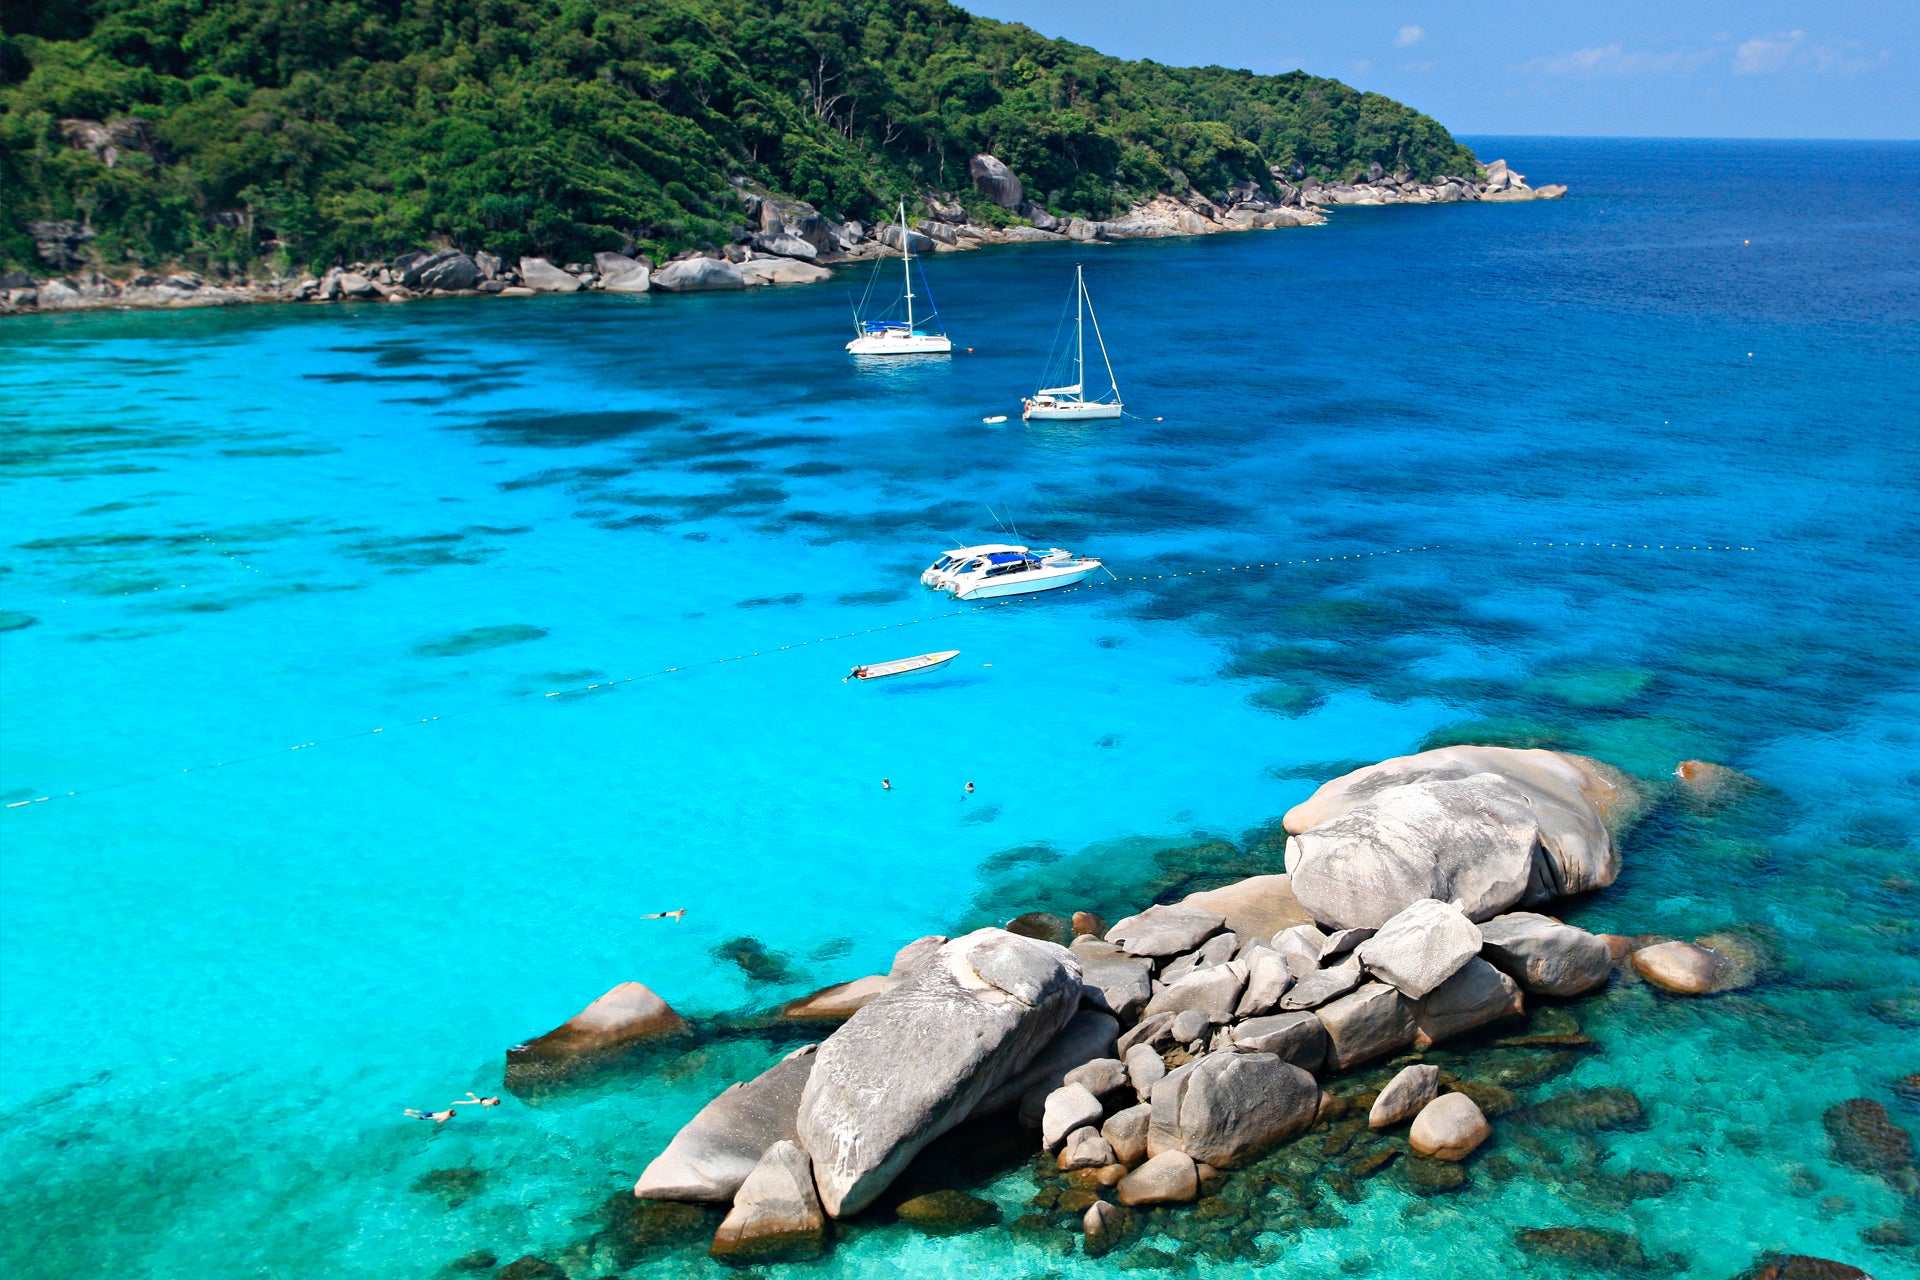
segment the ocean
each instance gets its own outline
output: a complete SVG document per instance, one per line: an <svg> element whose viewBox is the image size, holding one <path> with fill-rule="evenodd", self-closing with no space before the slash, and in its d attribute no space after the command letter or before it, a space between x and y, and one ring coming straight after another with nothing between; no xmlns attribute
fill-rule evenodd
<svg viewBox="0 0 1920 1280"><path fill-rule="evenodd" d="M1176 887L1265 865L1278 816L1339 771L1444 741L1553 746L1593 754L1643 779L1651 799L1613 888L1567 907L1587 929L1682 936L1736 930L1765 961L1746 990L1689 1002L1628 983L1535 1019L1597 1041L1507 1077L1521 1106L1451 1190L1389 1171L1361 1182L1251 1174L1216 1232L1192 1212L1102 1261L1073 1254L1020 1158L973 1177L1007 1225L940 1237L876 1216L800 1276L1096 1275L1126 1264L1184 1274L1553 1276L1602 1269L1724 1280L1767 1249L1845 1259L1882 1278L1920 1274L1920 1210L1886 1177L1833 1157L1823 1115L1865 1097L1911 1129L1920 1111L1892 1085L1920 1067L1920 445L1920 145L1500 137L1468 143L1570 193L1559 202L1333 210L1327 227L1153 242L996 248L925 261L956 355L860 368L841 352L865 266L818 287L693 296L583 297L35 316L0 324L0 697L0 1268L12 1277L420 1277L538 1254L575 1277L721 1275L703 1251L713 1222L623 1217L632 1180L705 1099L808 1037L741 1031L750 1016L823 984L882 970L902 943L1031 910L1124 912ZM434 1127L401 1114L500 1089L504 1051L631 979L718 1028L685 1053ZM921 589L917 572L949 545L1006 539L1100 556L1113 574L1081 590L974 609ZM1085 428L1021 424L1081 264L1130 416ZM1688 805L1670 775L1688 757L1731 765L1758 783L1725 807ZM949 668L871 687L841 681L851 665L956 647ZM1635 1099L1591 1123L1547 1124L1553 1098L1615 1099Z"/></svg>

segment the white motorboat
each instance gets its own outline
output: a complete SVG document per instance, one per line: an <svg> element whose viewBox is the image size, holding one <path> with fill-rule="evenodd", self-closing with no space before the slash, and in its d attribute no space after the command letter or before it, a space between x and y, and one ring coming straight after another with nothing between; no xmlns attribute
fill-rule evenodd
<svg viewBox="0 0 1920 1280"><path fill-rule="evenodd" d="M1005 544L985 544L948 551L920 575L923 585L947 592L964 601L1018 595L1077 585L1104 567L1100 560L1075 556L1059 547L1037 552L1024 546Z"/></svg>
<svg viewBox="0 0 1920 1280"><path fill-rule="evenodd" d="M903 201L899 213L905 289L901 299L887 307L882 318L865 318L866 297L856 312L856 337L846 344L846 350L854 355L873 356L932 354L950 354L952 346L928 294L930 318L916 319L914 311L915 294L912 289L912 257ZM905 308L905 320L883 318L902 303ZM868 296L879 273L878 267L868 285Z"/></svg>
<svg viewBox="0 0 1920 1280"><path fill-rule="evenodd" d="M855 680L863 681L883 678L941 667L950 662L959 655L960 651L942 651L879 663L856 666L842 681Z"/></svg>
<svg viewBox="0 0 1920 1280"><path fill-rule="evenodd" d="M1075 335L1072 350L1072 382L1042 389L1023 401L1023 420L1082 421L1119 418L1124 411L1111 365L1084 282L1082 267L1076 266L1075 295ZM1084 329L1091 319L1110 389L1094 400L1086 397Z"/></svg>

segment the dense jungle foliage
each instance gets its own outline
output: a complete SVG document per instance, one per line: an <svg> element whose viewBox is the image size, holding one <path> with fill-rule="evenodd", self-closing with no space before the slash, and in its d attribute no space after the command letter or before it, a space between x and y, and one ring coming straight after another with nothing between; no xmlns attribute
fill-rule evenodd
<svg viewBox="0 0 1920 1280"><path fill-rule="evenodd" d="M437 241L507 254L542 252L564 260L636 244L669 249L727 239L740 210L727 180L741 174L839 217L872 216L899 195L926 187L968 191L967 160L980 151L997 154L1052 211L1104 218L1152 190L1220 192L1241 179L1270 184L1269 164L1327 179L1380 165L1422 176L1471 170L1472 159L1437 122L1392 100L1299 72L1278 76L1124 61L932 0L0 0L0 264L34 266L29 220L85 220L101 263L251 263L266 254L295 267L371 257Z"/></svg>

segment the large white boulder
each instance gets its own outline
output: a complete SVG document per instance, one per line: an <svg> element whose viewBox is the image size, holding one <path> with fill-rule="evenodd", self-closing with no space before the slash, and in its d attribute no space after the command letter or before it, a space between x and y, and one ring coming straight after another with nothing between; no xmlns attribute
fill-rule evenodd
<svg viewBox="0 0 1920 1280"><path fill-rule="evenodd" d="M696 257L668 263L654 271L650 278L652 288L673 292L741 289L747 285L738 265L715 258Z"/></svg>
<svg viewBox="0 0 1920 1280"><path fill-rule="evenodd" d="M798 1106L814 1063L815 1046L807 1046L748 1082L734 1084L713 1099L677 1133L665 1150L648 1165L634 1187L635 1195L644 1199L729 1203L766 1152L776 1143L794 1137Z"/></svg>
<svg viewBox="0 0 1920 1280"><path fill-rule="evenodd" d="M811 1157L824 1208L834 1218L854 1213L871 1203L922 1148L971 1114L998 1085L1020 1073L1069 1021L1079 1004L1082 974L1065 947L986 928L951 941L859 1011L822 1043L801 1101L796 1128L801 1144Z"/></svg>
<svg viewBox="0 0 1920 1280"><path fill-rule="evenodd" d="M1496 774L1522 793L1537 820L1543 854L1523 901L1532 906L1554 897L1589 891L1610 885L1619 873L1619 857L1607 822L1624 819L1640 798L1630 778L1595 760L1567 753L1462 744L1387 760L1332 780L1286 814L1282 824L1294 836L1334 820L1393 788L1426 781L1460 781L1485 773Z"/></svg>
<svg viewBox="0 0 1920 1280"><path fill-rule="evenodd" d="M526 287L542 292L559 293L570 293L583 287L579 279L542 257L526 257L519 261L519 272Z"/></svg>
<svg viewBox="0 0 1920 1280"><path fill-rule="evenodd" d="M1540 827L1526 796L1498 775L1482 773L1464 779L1422 781L1390 787L1288 840L1287 854L1294 892L1321 922L1342 928L1379 927L1416 900L1431 898L1453 903L1472 919L1485 919L1508 910L1526 896L1541 849Z"/></svg>
<svg viewBox="0 0 1920 1280"><path fill-rule="evenodd" d="M1382 926L1376 935L1360 944L1357 955L1366 969L1416 1001L1437 988L1480 952L1482 932L1456 906L1433 899L1420 899L1408 905Z"/></svg>
<svg viewBox="0 0 1920 1280"><path fill-rule="evenodd" d="M783 257L779 258L755 258L739 265L739 273L744 283L749 286L821 283L831 278L831 270L810 262Z"/></svg>

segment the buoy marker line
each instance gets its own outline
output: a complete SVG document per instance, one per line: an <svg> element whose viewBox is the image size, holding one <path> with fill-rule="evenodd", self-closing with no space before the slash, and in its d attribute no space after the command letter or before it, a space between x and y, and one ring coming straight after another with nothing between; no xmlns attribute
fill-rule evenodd
<svg viewBox="0 0 1920 1280"><path fill-rule="evenodd" d="M1038 603L1038 596L1057 596L1127 584L1193 578L1215 573L1267 570L1447 550L1446 543L1330 555L1099 579L1072 587L987 601L918 618L784 644L775 649L757 650L726 657L683 663L629 676L535 694L529 693L461 710L302 742L291 746L65 792L7 802L3 809L12 810L66 798L74 798L178 776L255 762L381 734L396 729L436 723L570 695L578 696L708 667L722 666L758 657L981 613L992 608ZM1496 546L1602 550L1719 551L1754 552L1754 546L1723 544L1643 544L1537 540L1487 544Z"/></svg>

